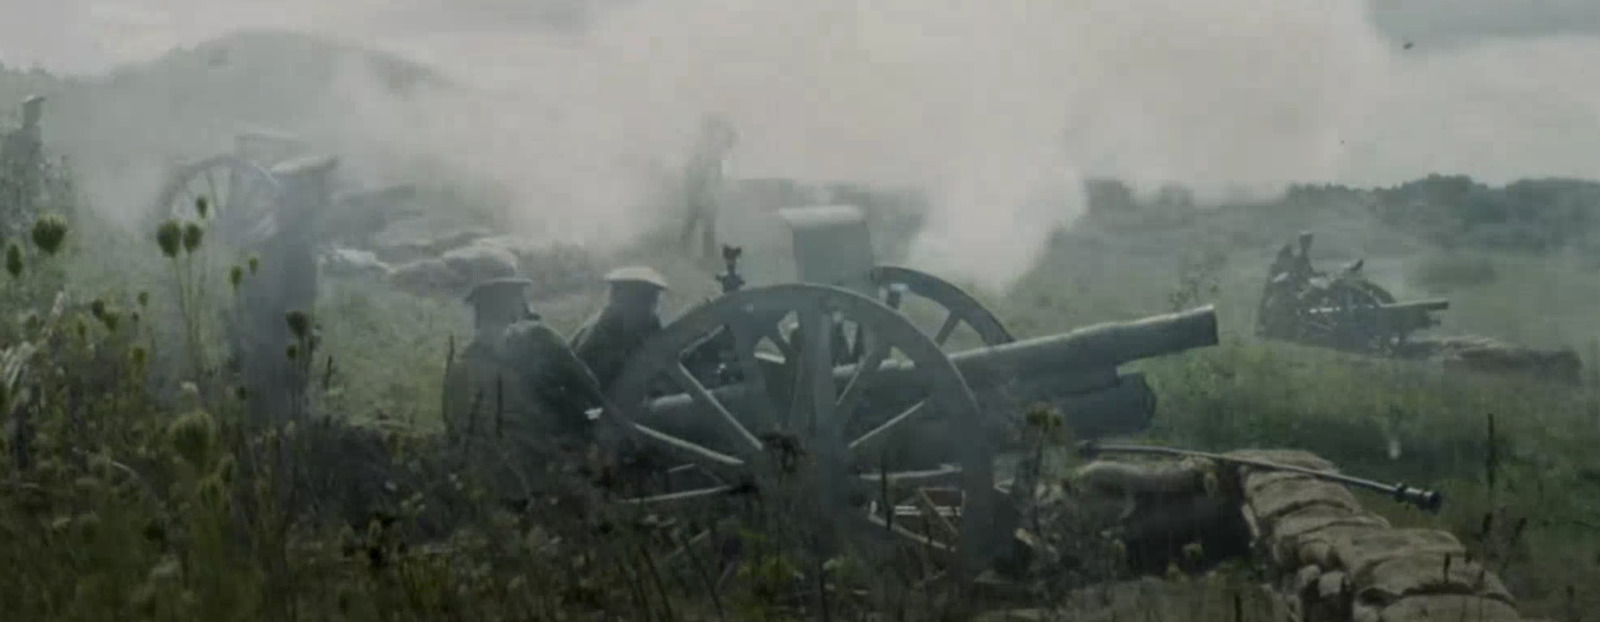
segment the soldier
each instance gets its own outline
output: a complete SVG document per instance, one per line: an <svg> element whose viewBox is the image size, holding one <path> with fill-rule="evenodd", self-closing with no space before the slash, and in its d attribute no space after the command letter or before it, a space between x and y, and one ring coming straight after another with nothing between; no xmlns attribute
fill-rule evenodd
<svg viewBox="0 0 1600 622"><path fill-rule="evenodd" d="M1302 232L1299 237L1299 254L1288 242L1280 248L1269 270L1269 276L1258 307L1256 332L1258 336L1283 336L1290 332L1296 321L1295 310L1300 306L1297 301L1315 273L1309 262L1308 252L1312 239L1310 232Z"/></svg>
<svg viewBox="0 0 1600 622"><path fill-rule="evenodd" d="M33 210L42 190L44 159L40 123L44 100L42 96L34 95L26 99L22 106L22 125L9 133L0 133L0 181L6 185L0 188L0 202L10 203L12 208L26 210L19 214L6 214L6 218L15 222L31 221L34 216Z"/></svg>
<svg viewBox="0 0 1600 622"><path fill-rule="evenodd" d="M1314 240L1313 234L1308 231L1304 231L1299 234L1298 239L1299 251L1293 258L1293 262L1290 267L1291 278L1297 283L1302 283L1308 281L1312 278L1319 275L1314 268L1309 257L1309 250Z"/></svg>
<svg viewBox="0 0 1600 622"><path fill-rule="evenodd" d="M8 165L16 166L34 162L39 159L42 149L41 130L39 124L42 114L43 97L35 95L26 99L22 106L22 123L20 127L5 135L3 144L0 144L0 159L4 159Z"/></svg>
<svg viewBox="0 0 1600 622"><path fill-rule="evenodd" d="M728 156L736 141L736 134L731 124L719 115L707 116L702 125L700 143L688 166L685 177L687 183L685 198L688 210L687 220L681 234L680 244L684 250L697 253L703 258L715 257L717 248L716 231L718 192L725 179ZM700 234L700 249L692 248L697 228Z"/></svg>
<svg viewBox="0 0 1600 622"><path fill-rule="evenodd" d="M656 270L643 266L629 266L612 271L606 276L610 289L605 306L576 332L572 339L572 347L576 354L593 372L601 387L607 390L620 374L629 356L649 337L660 330L662 323L658 314L660 296L668 287L666 280Z"/></svg>
<svg viewBox="0 0 1600 622"><path fill-rule="evenodd" d="M466 299L474 309L476 334L447 379L447 427L452 437L496 437L524 446L554 437L564 437L585 432L584 407L590 403L603 403L598 383L568 347L563 339L526 305L526 291L532 281L519 278L490 279L473 288Z"/></svg>

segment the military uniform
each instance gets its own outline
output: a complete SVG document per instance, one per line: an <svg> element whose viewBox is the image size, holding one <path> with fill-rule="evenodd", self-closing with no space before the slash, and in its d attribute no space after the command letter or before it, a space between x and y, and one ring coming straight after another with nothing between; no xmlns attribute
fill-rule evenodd
<svg viewBox="0 0 1600 622"><path fill-rule="evenodd" d="M9 210L22 209L26 212L5 214L10 231L5 231L6 235L18 235L24 222L31 222L37 215L34 210L43 190L44 157L41 130L39 123L42 112L43 96L31 96L24 102L22 125L8 133L0 132L0 204L10 203Z"/></svg>
<svg viewBox="0 0 1600 622"><path fill-rule="evenodd" d="M681 234L680 243L684 250L700 254L702 258L716 257L717 247L715 227L717 218L719 191L726 175L727 155L733 144L733 130L723 119L712 117L705 121L702 131L702 144L690 162L685 177L685 199L688 210L687 219ZM698 250L693 248L697 230L700 238Z"/></svg>
<svg viewBox="0 0 1600 622"><path fill-rule="evenodd" d="M620 375L629 358L644 341L661 329L662 324L657 311L660 294L668 287L665 279L652 268L635 266L618 269L607 275L606 279L610 284L610 293L605 306L572 336L572 350L594 375L602 388L608 390Z"/></svg>
<svg viewBox="0 0 1600 622"><path fill-rule="evenodd" d="M455 438L491 438L529 447L582 433L586 427L583 408L598 397L598 385L559 335L526 307L525 292L531 282L525 279L492 279L474 288L468 299L477 309L478 333L451 370L446 387L448 405L445 422Z"/></svg>

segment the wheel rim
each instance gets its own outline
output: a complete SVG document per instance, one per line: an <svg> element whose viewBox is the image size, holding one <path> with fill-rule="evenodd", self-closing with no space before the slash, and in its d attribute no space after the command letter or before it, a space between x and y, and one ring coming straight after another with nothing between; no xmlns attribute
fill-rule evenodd
<svg viewBox="0 0 1600 622"><path fill-rule="evenodd" d="M936 328L925 332L941 347L945 347L951 338L962 325L968 326L983 346L993 346L1014 342L1014 338L995 315L968 293L951 283L926 272L900 266L885 265L875 267L871 272L872 281L878 285L885 305L900 311L906 294L911 294L926 300L943 309L944 313Z"/></svg>
<svg viewBox="0 0 1600 622"><path fill-rule="evenodd" d="M220 155L183 166L172 175L160 194L158 204L161 217L195 222L208 221L214 224L213 231L228 245L238 247L257 229L271 226L270 220L276 209L281 193L281 187L277 179L265 169L251 162L232 155ZM203 196L209 205L205 217L198 213L197 202Z"/></svg>
<svg viewBox="0 0 1600 622"><path fill-rule="evenodd" d="M610 427L636 446L666 450L718 478L719 484L624 499L629 504L648 505L717 498L736 488L753 485L764 494L789 495L814 485L816 497L800 500L822 510L817 517L824 531L887 535L933 552L960 576L969 576L983 561L994 522L992 452L985 443L972 441L982 428L977 403L960 374L934 342L893 309L867 297L836 287L797 284L756 288L728 294L686 314L644 344L631 359L611 392ZM731 336L742 373L738 385L708 388L682 365L684 353L720 331ZM906 468L912 461L889 449L913 435L924 417L949 425L933 435L942 442L939 453L949 464L933 470ZM950 539L897 524L882 508L908 498L946 503L934 514L958 516L924 523L938 526ZM646 403L662 378L671 382L696 405L693 418L668 421ZM803 337L835 334L832 328L846 325L864 327L862 364L836 370L835 339ZM790 314L798 317L801 339L791 344L779 328ZM794 468L795 443L806 467ZM936 495L927 489L955 483Z"/></svg>

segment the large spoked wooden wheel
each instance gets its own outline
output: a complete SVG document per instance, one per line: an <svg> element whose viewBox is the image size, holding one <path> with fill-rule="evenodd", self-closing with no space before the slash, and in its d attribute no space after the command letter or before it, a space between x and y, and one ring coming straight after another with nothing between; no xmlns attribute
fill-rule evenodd
<svg viewBox="0 0 1600 622"><path fill-rule="evenodd" d="M982 440L980 410L963 377L937 345L895 310L855 292L829 286L796 284L751 289L728 294L684 315L641 346L612 388L609 431L620 432L632 452L676 457L657 472L678 474L674 481L641 488L623 496L628 504L661 507L688 502L726 503L737 493L752 493L767 508L781 507L783 524L802 528L815 553L832 556L848 541L866 544L873 551L914 552L941 562L938 567L964 578L986 565L996 527L991 449ZM708 388L684 367L684 354L721 330L732 337L739 374L736 384ZM861 336L861 364L835 367L838 329ZM680 394L659 397L664 382ZM799 330L783 334L790 317L797 321Z"/></svg>
<svg viewBox="0 0 1600 622"><path fill-rule="evenodd" d="M223 243L236 248L245 246L252 231L269 223L279 203L282 186L271 173L257 164L233 155L218 155L182 166L172 174L158 198L158 218L211 223L207 230ZM203 199L207 205L206 214L199 214L198 204Z"/></svg>
<svg viewBox="0 0 1600 622"><path fill-rule="evenodd" d="M964 325L982 346L993 346L1014 342L1014 338L995 315L968 293L951 283L928 273L900 266L882 265L874 268L871 273L872 281L878 285L885 305L911 315L917 315L916 311L903 308L908 294L936 306L937 328L927 331L938 346L945 347Z"/></svg>

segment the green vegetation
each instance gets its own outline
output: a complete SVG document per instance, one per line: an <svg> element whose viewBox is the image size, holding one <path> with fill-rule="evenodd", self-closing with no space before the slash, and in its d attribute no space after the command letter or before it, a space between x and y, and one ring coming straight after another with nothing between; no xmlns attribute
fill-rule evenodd
<svg viewBox="0 0 1600 622"><path fill-rule="evenodd" d="M236 284L254 273L251 259L227 256L213 266L192 260L208 244L203 223L179 223L133 238L88 220L51 217L32 222L29 236L5 241L0 407L7 421L0 471L0 610L15 620L222 620L817 619L817 570L767 544L786 535L782 511L733 538L757 553L738 575L713 577L704 545L688 546L687 517L644 517L620 513L596 498L583 473L555 471L548 505L509 512L439 438L440 386L446 361L468 332L466 311L452 302L420 299L360 280L327 282L313 315L322 326L311 399L338 419L263 427L249 425L226 368L218 329ZM1446 328L1537 344L1590 346L1600 289L1589 270L1591 190L1586 182L1531 182L1499 190L1444 176L1375 193L1302 187L1279 203L1153 214L1155 208L1098 210L1052 243L1040 266L1004 295L984 296L1016 334L1029 336L1213 302L1223 320L1223 346L1143 364L1162 400L1151 439L1201 448L1298 447L1337 461L1346 472L1440 488L1448 500L1441 516L1423 516L1377 498L1364 499L1397 523L1436 526L1456 533L1506 578L1526 615L1559 619L1600 605L1600 467L1591 450L1600 439L1600 380L1569 388L1528 379L1488 377L1253 340L1249 328L1266 261L1299 228L1319 231L1318 252L1346 260L1363 252L1407 266L1377 281L1453 297ZM926 619L955 609L955 595L846 556L828 562L830 615L845 620L876 609L887 619ZM1157 619L1227 619L1245 569L1199 579L1143 608ZM657 262L679 282L694 283L691 264L646 244L625 254ZM0 71L0 106L46 84ZM670 300L674 311L709 293L708 275ZM583 309L549 318L570 331ZM551 467L577 463L551 451Z"/></svg>

